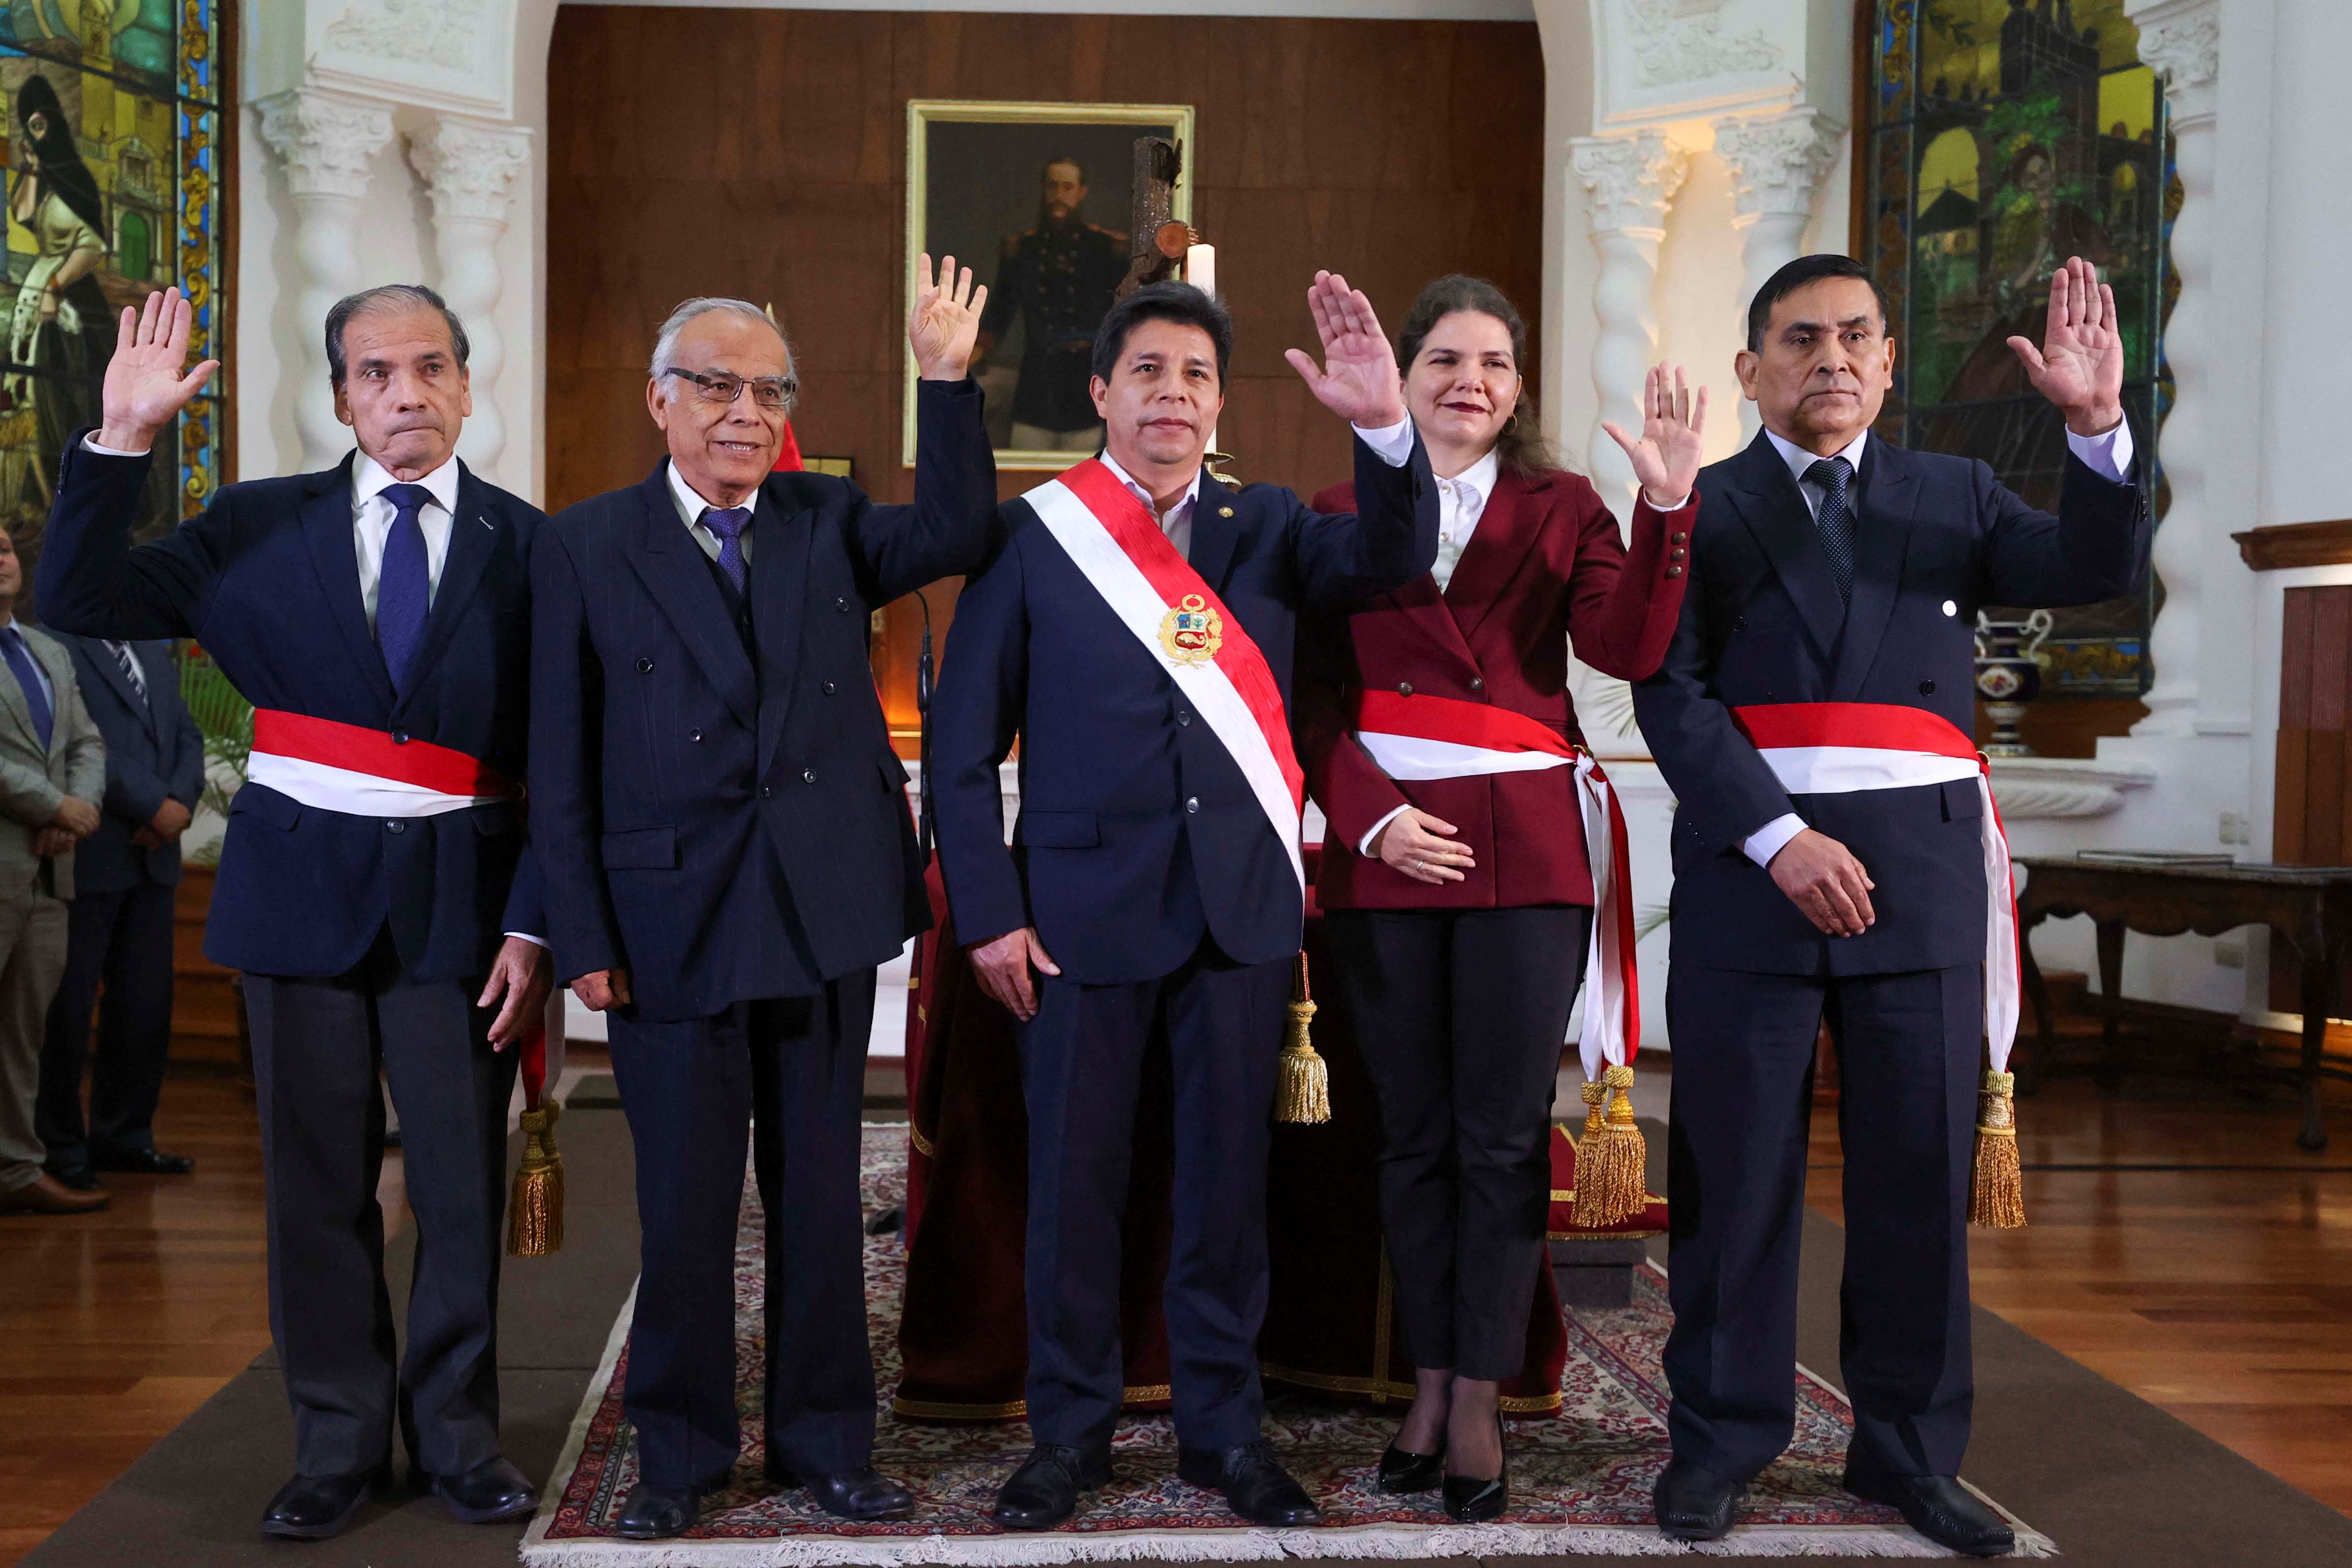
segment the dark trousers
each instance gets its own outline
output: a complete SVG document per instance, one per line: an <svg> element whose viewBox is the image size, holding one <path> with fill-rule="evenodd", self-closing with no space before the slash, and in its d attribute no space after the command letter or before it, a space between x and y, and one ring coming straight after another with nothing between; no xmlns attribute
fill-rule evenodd
<svg viewBox="0 0 2352 1568"><path fill-rule="evenodd" d="M1682 966L1674 971L1667 997L1675 1058L1670 1136L1670 1294L1676 1319L1663 1358L1674 1397L1669 1426L1675 1454L1725 1477L1751 1478L1780 1455L1792 1436L1797 1282L1815 1038L1825 1016L1838 1051L1845 1228L1840 1357L1855 1417L1850 1463L1895 1474L1955 1475L1967 1445L1972 1405L1966 1212L1981 1056L1982 997L1979 966L1845 977L1779 975Z"/></svg>
<svg viewBox="0 0 2352 1568"><path fill-rule="evenodd" d="M1378 1184L1383 1232L1395 1284L1396 1319L1415 1366L1481 1380L1505 1380L1522 1370L1537 1272L1544 1265L1550 1184L1550 1112L1567 1026L1582 974L1591 910L1577 905L1486 910L1407 911L1338 910L1327 913L1328 929L1376 1099L1381 1140Z"/></svg>
<svg viewBox="0 0 2352 1568"><path fill-rule="evenodd" d="M859 1175L865 1062L874 1013L875 973L870 968L828 982L817 996L740 1002L710 1017L660 1023L612 1014L609 1030L612 1061L635 1145L642 1252L624 1406L637 1433L641 1476L657 1485L709 1489L731 1468L741 1448L736 1401L735 1254L748 1138L757 1121L759 1184L766 1222L766 1438L769 1459L801 1474L835 1474L867 1465L876 1421L876 1388L866 1328Z"/></svg>
<svg viewBox="0 0 2352 1568"><path fill-rule="evenodd" d="M486 1032L494 1014L472 1006L479 982L415 980L403 969L387 933L352 972L329 980L244 976L265 1161L271 1323L295 1423L298 1470L314 1476L359 1473L387 1462L395 1417L414 1464L433 1475L460 1474L499 1454L496 1311L506 1182L507 1113L518 1058L490 1049ZM401 1119L405 1188L417 1229L404 1356L395 1370L394 1321L383 1268L385 1228L376 1193L383 1149L384 1110L380 1073Z"/></svg>
<svg viewBox="0 0 2352 1568"><path fill-rule="evenodd" d="M1202 950L1174 973L1148 982L1097 986L1043 976L1038 1016L1021 1028L1022 1074L1030 1130L1025 1275L1029 1327L1028 1417L1036 1441L1096 1449L1108 1446L1124 1396L1120 1327L1121 1233L1144 1063L1155 1042L1165 1042L1172 1089L1174 1215L1162 1306L1171 1353L1175 1429L1182 1445L1220 1449L1257 1440L1263 1404L1255 1348L1268 1297L1265 1174L1290 961L1238 965L1204 940Z"/></svg>
<svg viewBox="0 0 2352 1568"><path fill-rule="evenodd" d="M51 1165L67 1170L85 1169L95 1160L134 1154L153 1150L152 1119L159 1099L170 1044L176 888L143 881L126 890L80 893L68 906L67 962L47 1019L37 1123ZM80 1084L87 1063L90 1079L89 1109L86 1131ZM92 1006L97 1008L96 1047L90 1051Z"/></svg>

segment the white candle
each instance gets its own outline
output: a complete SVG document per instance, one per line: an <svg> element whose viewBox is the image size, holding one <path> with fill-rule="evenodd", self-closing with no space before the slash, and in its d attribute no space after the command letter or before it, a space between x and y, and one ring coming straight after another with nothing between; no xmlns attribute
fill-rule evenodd
<svg viewBox="0 0 2352 1568"><path fill-rule="evenodd" d="M1212 296L1215 295L1215 251L1213 246L1206 244L1193 244L1187 248L1184 264L1184 279Z"/></svg>

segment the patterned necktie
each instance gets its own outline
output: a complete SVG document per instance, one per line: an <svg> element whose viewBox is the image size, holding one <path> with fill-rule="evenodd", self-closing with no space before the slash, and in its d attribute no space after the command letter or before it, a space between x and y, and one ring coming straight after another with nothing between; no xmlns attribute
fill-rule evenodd
<svg viewBox="0 0 2352 1568"><path fill-rule="evenodd" d="M1832 563L1843 601L1850 605L1853 567L1854 529L1845 496L1853 470L1843 456L1815 461L1807 469L1805 478L1823 491L1814 520Z"/></svg>
<svg viewBox="0 0 2352 1568"><path fill-rule="evenodd" d="M395 510L383 547L378 593L376 631L386 668L397 693L405 696L414 659L423 639L430 602L429 562L419 519L422 508L433 499L425 486L395 483L379 493Z"/></svg>
<svg viewBox="0 0 2352 1568"><path fill-rule="evenodd" d="M112 652L142 703L150 700L145 677L128 643L110 640L106 645Z"/></svg>
<svg viewBox="0 0 2352 1568"><path fill-rule="evenodd" d="M1454 502L1454 517L1442 529L1437 554L1432 573L1441 593L1444 592L1464 552L1484 501L1476 488L1459 479L1439 479L1442 498L1449 498Z"/></svg>
<svg viewBox="0 0 2352 1568"><path fill-rule="evenodd" d="M700 518L701 524L720 542L717 563L740 596L747 589L747 567L741 546L743 531L751 523L752 509L746 507L726 509L706 508Z"/></svg>
<svg viewBox="0 0 2352 1568"><path fill-rule="evenodd" d="M13 624L0 630L0 651L19 686L37 736L45 753L51 744L54 718L52 704L43 687L34 657L20 629Z"/></svg>

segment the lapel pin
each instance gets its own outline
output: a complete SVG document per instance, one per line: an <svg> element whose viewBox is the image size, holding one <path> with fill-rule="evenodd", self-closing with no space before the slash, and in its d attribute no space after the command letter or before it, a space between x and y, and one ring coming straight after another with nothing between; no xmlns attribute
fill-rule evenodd
<svg viewBox="0 0 2352 1568"><path fill-rule="evenodd" d="M1221 506L1218 510L1218 514L1221 518L1231 519L1234 514L1234 509L1230 506Z"/></svg>
<svg viewBox="0 0 2352 1568"><path fill-rule="evenodd" d="M495 525L486 517L478 516L478 521L486 529L495 532Z"/></svg>

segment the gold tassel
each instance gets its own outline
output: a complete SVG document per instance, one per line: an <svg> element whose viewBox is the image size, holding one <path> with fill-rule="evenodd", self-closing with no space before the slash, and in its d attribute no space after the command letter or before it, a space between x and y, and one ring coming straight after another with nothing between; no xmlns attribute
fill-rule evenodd
<svg viewBox="0 0 2352 1568"><path fill-rule="evenodd" d="M562 1108L551 1100L541 1107L521 1112L520 1124L527 1144L513 1181L509 1202L509 1226L507 1251L512 1257L541 1257L560 1251L563 1238L564 1175L562 1156L554 1143L551 1128Z"/></svg>
<svg viewBox="0 0 2352 1568"><path fill-rule="evenodd" d="M1310 994L1306 956L1303 952L1297 958L1293 998L1288 1005L1289 1019L1286 1043L1280 1058L1280 1075L1276 1114L1278 1121L1290 1123L1321 1123L1330 1121L1328 1065L1312 1046L1308 1023L1317 1009Z"/></svg>
<svg viewBox="0 0 2352 1568"><path fill-rule="evenodd" d="M1640 1213L1646 1200L1646 1148L1629 1099L1634 1075L1628 1066L1610 1065L1599 1082L1583 1086L1589 1110L1586 1131L1578 1152L1576 1193L1570 1223L1577 1228L1600 1229ZM1601 1107L1607 1100L1605 1118Z"/></svg>
<svg viewBox="0 0 2352 1568"><path fill-rule="evenodd" d="M2027 1223L2022 1198L2021 1161L2017 1142L2013 1098L2014 1078L2009 1071L1986 1071L1981 1087L1969 1213L1970 1224L1990 1228L2023 1228Z"/></svg>

